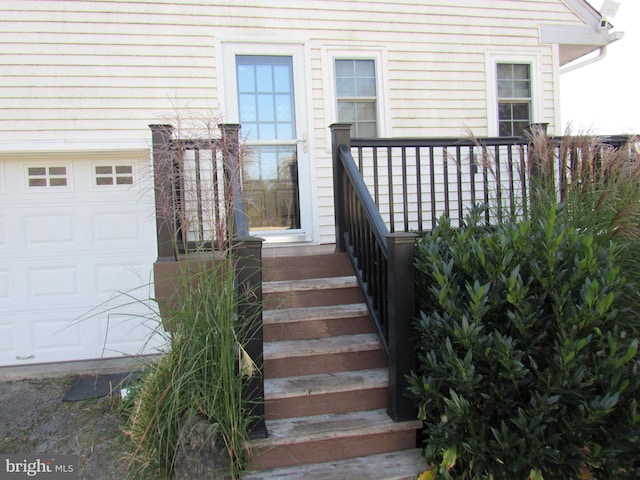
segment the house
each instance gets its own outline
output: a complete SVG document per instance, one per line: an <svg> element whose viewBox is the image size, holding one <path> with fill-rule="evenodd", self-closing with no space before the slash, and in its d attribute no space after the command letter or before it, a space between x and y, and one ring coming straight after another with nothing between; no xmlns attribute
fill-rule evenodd
<svg viewBox="0 0 640 480"><path fill-rule="evenodd" d="M137 300L152 297L151 271L156 255L150 124L211 115L242 126L241 134L252 151L252 162L243 172L245 193L251 198L250 227L269 243L329 244L335 242L330 125L336 122L351 122L353 137L449 137L517 135L532 122L548 123L551 134L559 130L559 77L562 67L576 63L621 37L586 0L372 1L311 0L267 1L152 1L6 0L0 3L0 111L0 365L17 365L108 357L154 350L162 339L146 343L155 322L140 320L149 314L149 305Z"/></svg>

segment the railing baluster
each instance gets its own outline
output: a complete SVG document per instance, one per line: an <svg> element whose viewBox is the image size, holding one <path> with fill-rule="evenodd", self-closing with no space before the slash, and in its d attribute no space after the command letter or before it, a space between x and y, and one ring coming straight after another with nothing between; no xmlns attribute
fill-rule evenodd
<svg viewBox="0 0 640 480"><path fill-rule="evenodd" d="M429 146L429 156L430 182L431 208L431 219L432 229L435 229L437 221L436 208L436 193L435 170L434 146Z"/></svg>
<svg viewBox="0 0 640 480"><path fill-rule="evenodd" d="M457 145L456 148L456 159L457 179L458 217L461 225L463 218L464 214L463 195L462 188L463 190L462 181L462 165L461 150L461 146Z"/></svg>
<svg viewBox="0 0 640 480"><path fill-rule="evenodd" d="M416 185L417 207L417 221L418 231L423 231L423 206L422 189L421 156L421 151L419 146L415 146L416 172Z"/></svg>
<svg viewBox="0 0 640 480"><path fill-rule="evenodd" d="M404 231L409 231L409 202L408 193L407 170L407 162L406 147L401 147L401 157L402 179L402 187L403 209L403 221Z"/></svg>
<svg viewBox="0 0 640 480"><path fill-rule="evenodd" d="M395 230L394 199L393 176L393 154L392 147L387 147L387 172L388 184L389 206L389 230L394 233Z"/></svg>

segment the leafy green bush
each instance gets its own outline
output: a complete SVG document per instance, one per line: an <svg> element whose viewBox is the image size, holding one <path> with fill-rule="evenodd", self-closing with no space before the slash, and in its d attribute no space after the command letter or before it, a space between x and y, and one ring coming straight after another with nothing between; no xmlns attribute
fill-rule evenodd
<svg viewBox="0 0 640 480"><path fill-rule="evenodd" d="M640 392L640 359L637 354L639 319L626 308L626 299L638 294L617 263L622 249L614 243L595 242L593 232L574 229L561 208L553 205L533 220L507 223L493 227L479 226L477 211L469 216L461 229L453 230L445 219L417 246L418 291L421 315L417 322L418 370L410 375L410 394L417 403L425 425L426 459L434 465L435 478L492 479L499 480L600 478L605 479L636 478L640 421L636 400Z"/></svg>

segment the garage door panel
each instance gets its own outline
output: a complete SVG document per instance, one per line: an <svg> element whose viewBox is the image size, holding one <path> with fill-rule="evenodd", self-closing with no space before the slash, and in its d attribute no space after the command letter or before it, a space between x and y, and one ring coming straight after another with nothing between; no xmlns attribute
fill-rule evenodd
<svg viewBox="0 0 640 480"><path fill-rule="evenodd" d="M0 306L4 303L8 303L10 299L11 295L10 290L10 284L9 280L10 276L10 270L1 269L0 272Z"/></svg>
<svg viewBox="0 0 640 480"><path fill-rule="evenodd" d="M119 315L113 314L100 318L100 331L107 333L103 338L105 349L105 355L110 356L114 354L147 354L158 353L158 349L165 345L162 335L158 335L160 324L158 319L142 308L137 314L130 310L128 314Z"/></svg>
<svg viewBox="0 0 640 480"><path fill-rule="evenodd" d="M27 249L32 246L45 247L58 247L64 243L68 248L77 242L74 239L74 223L72 215L50 214L51 215L34 214L25 217L25 226L26 232L25 236Z"/></svg>
<svg viewBox="0 0 640 480"><path fill-rule="evenodd" d="M64 318L50 319L32 322L32 336L34 340L34 348L41 354L49 355L64 352L75 352L78 354L82 353L86 348L85 341L89 333L89 325L71 324L64 313Z"/></svg>
<svg viewBox="0 0 640 480"><path fill-rule="evenodd" d="M27 270L28 301L35 303L48 302L63 303L67 301L79 299L81 294L79 286L79 267L58 265L54 266L32 267Z"/></svg>
<svg viewBox="0 0 640 480"><path fill-rule="evenodd" d="M150 277L151 273L148 268L148 264L141 263L124 265L120 262L114 261L114 263L103 263L95 266L96 290L96 295L101 298L107 299L117 295L126 296L129 301L139 300L143 301L152 297L151 279Z"/></svg>
<svg viewBox="0 0 640 480"><path fill-rule="evenodd" d="M139 214L133 213L99 213L94 215L93 221L95 236L95 243L97 247L108 245L112 245L118 242L123 243L127 243L129 247L133 247L143 239L140 228L141 219Z"/></svg>

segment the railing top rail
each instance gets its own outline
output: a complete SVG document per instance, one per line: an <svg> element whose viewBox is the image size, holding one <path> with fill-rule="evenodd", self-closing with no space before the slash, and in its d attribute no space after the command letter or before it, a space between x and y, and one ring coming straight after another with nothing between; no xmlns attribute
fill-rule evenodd
<svg viewBox="0 0 640 480"><path fill-rule="evenodd" d="M340 145L339 150L339 156L345 169L345 173L354 187L354 190L358 196L369 222L372 226L376 240L383 248L386 252L387 244L386 235L388 235L389 231L368 191L363 179L349 150L345 145Z"/></svg>
<svg viewBox="0 0 640 480"><path fill-rule="evenodd" d="M351 147L438 147L459 146L463 147L484 146L504 146L513 145L515 146L526 145L530 143L530 139L522 136L516 137L475 137L463 138L455 137L433 138L408 137L402 138L398 137L390 138L351 138ZM606 135L602 136L594 136L604 143L608 143L620 145L640 137L638 135ZM554 141L560 142L566 139L579 138L579 136L558 136L550 138Z"/></svg>

